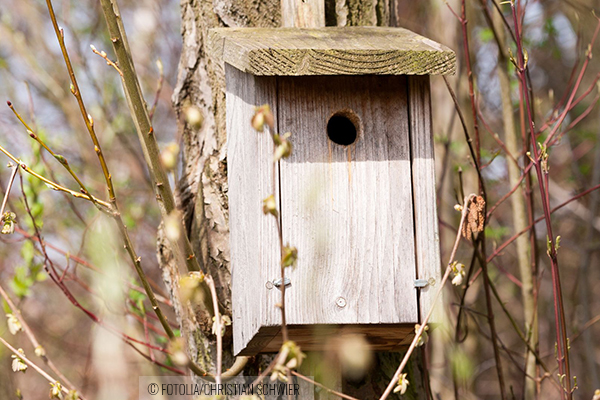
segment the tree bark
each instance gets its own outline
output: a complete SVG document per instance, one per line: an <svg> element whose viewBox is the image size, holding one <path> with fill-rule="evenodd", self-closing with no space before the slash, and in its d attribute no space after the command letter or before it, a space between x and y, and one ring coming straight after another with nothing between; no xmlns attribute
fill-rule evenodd
<svg viewBox="0 0 600 400"><path fill-rule="evenodd" d="M221 304L226 313L231 315L231 299L228 231L227 166L225 121L224 77L207 45L207 33L210 28L221 26L238 27L254 26L263 27L281 27L281 9L279 0L215 0L211 2L192 0L182 0L181 5L183 45L176 88L173 97L173 103L177 113L183 142L183 160L182 175L178 185L178 198L197 257L202 257L204 264L215 280ZM329 25L389 25L392 6L387 0L326 0L325 19ZM377 364L363 381L345 384L343 389L366 398L375 398L380 395L392 376L401 359L401 353L382 353L377 355ZM201 366L210 370L214 370L214 348L213 339L205 327L194 325L194 321L179 321L190 328L181 330L191 350L191 355ZM412 356L417 361L411 364L409 370L414 372L411 379L410 395L403 398L427 398L421 382L422 356ZM189 107L197 107L204 116L202 127L193 126L186 121L185 115ZM159 257L168 285L171 266L167 247L159 243ZM246 367L246 374L256 373L261 363L269 362L267 357L258 357ZM225 354L223 371L232 363L231 350ZM230 335L224 337L224 348L230 349L231 340ZM179 316L186 315L178 311Z"/></svg>

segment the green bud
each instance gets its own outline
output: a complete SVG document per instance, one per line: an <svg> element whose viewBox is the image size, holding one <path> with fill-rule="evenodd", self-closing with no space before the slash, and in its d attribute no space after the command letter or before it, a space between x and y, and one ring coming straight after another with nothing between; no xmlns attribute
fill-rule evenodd
<svg viewBox="0 0 600 400"><path fill-rule="evenodd" d="M292 146L291 141L287 140L292 134L288 132L283 135L276 135L278 134L273 135L273 140L276 146L274 154L274 161L278 161L282 158L286 158L290 156L292 152Z"/></svg>
<svg viewBox="0 0 600 400"><path fill-rule="evenodd" d="M56 154L55 157L62 165L67 166L68 164L68 163L67 159L63 156L59 154Z"/></svg>
<svg viewBox="0 0 600 400"><path fill-rule="evenodd" d="M8 211L7 210L2 217L2 222L3 226L2 227L1 234L10 234L14 233L15 229L16 219L16 214L12 212Z"/></svg>
<svg viewBox="0 0 600 400"><path fill-rule="evenodd" d="M265 124L272 129L274 128L274 118L269 106L265 104L255 109L255 113L251 120L251 125L252 123L253 128L259 132L263 132Z"/></svg>
<svg viewBox="0 0 600 400"><path fill-rule="evenodd" d="M285 246L283 250L283 254L281 262L282 267L286 267L295 265L297 261L298 253L296 248L295 247Z"/></svg>
<svg viewBox="0 0 600 400"><path fill-rule="evenodd" d="M51 387L50 394L50 398L53 399L61 399L63 398L62 393L62 385L58 381L55 383L50 382Z"/></svg>
<svg viewBox="0 0 600 400"><path fill-rule="evenodd" d="M28 367L26 363L20 357L16 355L12 355L11 358L13 359L12 364L12 368L14 372L24 372L26 371ZM19 348L18 351L19 355L21 355L25 356L23 349Z"/></svg>
<svg viewBox="0 0 600 400"><path fill-rule="evenodd" d="M278 213L276 205L275 196L271 195L269 196L263 200L263 211L264 215L271 214L276 217L278 216Z"/></svg>

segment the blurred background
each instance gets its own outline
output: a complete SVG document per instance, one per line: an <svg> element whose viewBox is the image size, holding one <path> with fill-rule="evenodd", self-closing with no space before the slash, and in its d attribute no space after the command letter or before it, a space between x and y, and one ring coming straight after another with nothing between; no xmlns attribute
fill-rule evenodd
<svg viewBox="0 0 600 400"><path fill-rule="evenodd" d="M63 281L78 302L112 328L114 333L102 328L69 300L43 269L44 256L35 245L34 227L23 205L18 176L7 207L17 214L17 232L0 236L0 283L54 363L89 398L117 398L105 391L107 381L137 396L137 376L171 374L142 356L112 333L124 334L155 345L154 358L169 367L172 363L160 349L167 341L139 290L140 284L120 243L111 241L113 224L90 204L48 189L44 183L24 174L24 192L47 245L48 255L64 277ZM70 176L36 144L3 101L9 101L51 148L64 156L93 193L106 194L96 155L69 89L69 78L43 1L1 0L0 19L0 145L40 174L73 188ZM137 250L171 321L175 321L156 259L156 231L160 218L132 122L128 115L118 73L90 50L90 44L112 57L112 49L98 1L56 1L54 5L81 89L113 175L120 206ZM578 398L589 398L600 385L600 323L600 274L599 265L600 235L599 194L595 192L575 200L553 214L554 232L562 237L559 259L571 349L572 374L577 374ZM600 5L591 0L524 1L524 44L528 53L536 121L540 124L553 114L555 103L571 93L573 69L578 75L598 21L591 12ZM450 287L445 298L448 323L434 332L428 350L429 375L434 391L446 398L454 396L453 381L460 382L460 398L498 398L497 380L487 324L482 280L475 280L464 299L460 345L454 343L461 287ZM158 2L121 0L119 4L148 106L157 106L152 120L159 144L179 143L178 124L170 103L181 49L179 2L172 0ZM503 150L504 132L498 45L484 11L485 2L468 2L467 12L470 53L481 120L482 161L489 208L511 190L508 172L509 159ZM592 57L576 97L590 93L569 112L561 129L561 139L550 149L550 202L553 207L600 183L600 112L595 81L600 70L599 57ZM442 261L447 262L460 216L453 207L465 193L477 192L477 178L453 103L442 77L432 77L433 105ZM472 124L460 23L442 0L397 3L394 17L400 25L456 50L459 72L449 79L472 134ZM554 315L544 222L535 225L538 269L539 355L552 369L556 365ZM517 252L514 242L502 250L490 265L490 276L506 309L522 330L524 320ZM494 302L497 331L503 347L503 365L509 387L518 399L523 390L524 347L509 318L498 302ZM26 400L51 390L47 382L32 371L13 373L10 352L0 345L0 399L14 399L18 390ZM510 200L496 208L486 230L488 255L516 233ZM6 318L0 318L0 336L31 355L34 350L24 334L11 335ZM518 83L512 70L508 84L513 109L518 117ZM6 157L0 156L0 185L3 194L11 173ZM456 259L468 266L472 249L464 242ZM546 380L541 383L543 398L556 398L556 389ZM535 177L532 190L536 217L542 215ZM458 12L461 2L451 0L447 4ZM11 312L4 301L3 314ZM133 344L146 353L144 345Z"/></svg>
<svg viewBox="0 0 600 400"><path fill-rule="evenodd" d="M64 155L91 192L107 199L104 179L96 155L75 99L69 90L70 82L44 1L9 1L2 1L0 9L0 94L3 105L0 109L0 144L34 170L68 187L77 187L66 171L30 137L5 102L9 100L38 135L57 153ZM18 307L52 361L89 398L122 398L124 392L136 397L138 375L169 375L170 371L156 367L110 331L102 328L69 300L43 269L44 257L28 238L34 234L34 228L23 206L19 178L12 189L8 208L18 215L17 233L2 236L0 246L0 284ZM108 240L119 236L114 223L91 204L48 189L43 182L24 174L25 191L33 214L48 244L47 251L57 269L64 272L64 282L78 302L118 332L146 342L145 337L159 349L168 341L151 311L147 316L140 306L146 297L121 243ZM119 74L91 51L90 44L112 56L112 48L99 1L55 1L54 6L60 26L65 29L65 38L83 97L108 161L125 221L147 274L163 297L168 299L156 258L156 233L160 218L133 123L128 114ZM179 4L175 1L119 1L141 82L149 107L155 105L154 126L161 147L176 140L177 124L171 105L172 88L176 81L181 44ZM25 374L12 372L10 353L0 345L0 399L14 399L18 389L25 399L45 398L50 389L49 383L30 369ZM0 335L34 358L31 344L22 332L14 336L7 331L6 304L4 304L0 326ZM0 165L0 184L3 194L10 176L9 159L2 155ZM171 322L176 319L169 306L161 304ZM161 361L171 364L159 350L152 350ZM112 395L101 391L108 388L115 390ZM147 354L147 348L136 345ZM149 325L145 332L144 319Z"/></svg>

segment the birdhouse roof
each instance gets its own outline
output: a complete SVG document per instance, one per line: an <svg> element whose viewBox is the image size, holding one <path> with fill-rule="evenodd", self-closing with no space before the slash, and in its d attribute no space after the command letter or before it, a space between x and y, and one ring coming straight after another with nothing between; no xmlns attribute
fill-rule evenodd
<svg viewBox="0 0 600 400"><path fill-rule="evenodd" d="M336 75L443 75L455 73L456 54L449 48L403 28L373 27L328 27L313 29L287 28L218 28L210 30L210 41L217 57L240 70L254 75L275 76Z"/></svg>

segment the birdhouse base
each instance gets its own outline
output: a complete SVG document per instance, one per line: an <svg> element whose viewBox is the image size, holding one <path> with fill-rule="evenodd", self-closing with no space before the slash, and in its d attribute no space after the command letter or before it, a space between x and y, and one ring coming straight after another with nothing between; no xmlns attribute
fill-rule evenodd
<svg viewBox="0 0 600 400"><path fill-rule="evenodd" d="M370 345L372 351L400 351L406 349L414 338L414 324L373 324L367 325L363 324L349 325L321 324L323 325L288 325L288 336L299 345L303 351L322 351L331 349L345 336L356 335L363 336ZM275 353L279 351L282 345L281 325L261 327L257 333L239 355L244 356L253 356L259 353Z"/></svg>

